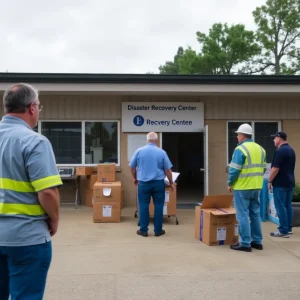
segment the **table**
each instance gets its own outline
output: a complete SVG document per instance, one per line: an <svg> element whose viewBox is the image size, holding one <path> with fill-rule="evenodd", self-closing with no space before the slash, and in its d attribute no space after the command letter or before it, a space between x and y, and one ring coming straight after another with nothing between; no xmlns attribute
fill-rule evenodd
<svg viewBox="0 0 300 300"><path fill-rule="evenodd" d="M75 183L75 200L74 204L76 209L78 208L78 204L82 203L81 202L80 191L80 176L72 175L73 176L65 175L61 175L61 178L63 182L66 181L74 181Z"/></svg>

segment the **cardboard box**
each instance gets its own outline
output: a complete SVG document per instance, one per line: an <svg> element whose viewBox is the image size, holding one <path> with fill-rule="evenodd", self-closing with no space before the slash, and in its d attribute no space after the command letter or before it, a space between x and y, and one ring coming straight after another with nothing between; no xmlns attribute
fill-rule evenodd
<svg viewBox="0 0 300 300"><path fill-rule="evenodd" d="M77 176L81 176L92 175L93 173L93 167L76 167L76 174Z"/></svg>
<svg viewBox="0 0 300 300"><path fill-rule="evenodd" d="M234 244L238 243L238 227L236 219L236 209L231 207L233 196L231 195L220 195L216 196L205 196L201 206L195 206L195 238L210 246L219 245L227 245Z"/></svg>
<svg viewBox="0 0 300 300"><path fill-rule="evenodd" d="M89 207L93 207L93 190L91 189L84 189L83 195L84 199L84 201L85 205Z"/></svg>
<svg viewBox="0 0 300 300"><path fill-rule="evenodd" d="M172 190L168 185L165 189L165 199L163 215L165 216L172 215L176 215L177 194L177 189L175 184L175 188ZM150 203L149 208L149 212L150 216L154 216L154 206L152 197Z"/></svg>
<svg viewBox="0 0 300 300"><path fill-rule="evenodd" d="M94 184L93 195L94 199L94 203L99 202L103 202L110 203L114 202L121 203L122 193L122 186L120 181L115 181L117 182L107 182L101 183L103 182L97 182Z"/></svg>
<svg viewBox="0 0 300 300"><path fill-rule="evenodd" d="M93 206L93 222L96 223L119 223L121 220L121 203L119 202L113 202L107 201L109 202L95 202Z"/></svg>
<svg viewBox="0 0 300 300"><path fill-rule="evenodd" d="M94 185L97 181L97 174L92 174L94 175L89 175L85 177L82 178L81 183L81 188L84 189L88 189L93 190Z"/></svg>
<svg viewBox="0 0 300 300"><path fill-rule="evenodd" d="M98 181L101 182L115 182L116 180L116 164L99 164L97 165L97 169Z"/></svg>

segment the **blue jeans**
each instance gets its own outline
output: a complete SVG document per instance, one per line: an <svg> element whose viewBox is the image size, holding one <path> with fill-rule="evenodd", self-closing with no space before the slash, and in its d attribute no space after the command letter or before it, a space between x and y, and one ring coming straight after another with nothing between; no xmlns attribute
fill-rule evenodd
<svg viewBox="0 0 300 300"><path fill-rule="evenodd" d="M46 242L43 244L18 247L8 247L0 246L0 300L8 300L11 294L11 300L30 300L39 300L43 299L47 275L50 265L52 257L52 247L51 242Z"/></svg>
<svg viewBox="0 0 300 300"><path fill-rule="evenodd" d="M241 246L247 247L251 247L251 241L261 245L263 240L261 224L260 213L260 209L259 194L260 190L254 189L256 190L234 190L234 201L236 210L236 214L238 225L240 240L239 242ZM248 221L250 217L250 222Z"/></svg>
<svg viewBox="0 0 300 300"><path fill-rule="evenodd" d="M149 208L151 196L152 196L154 207L154 232L159 234L162 230L163 216L163 210L165 198L165 185L164 180L151 180L153 181L143 182L139 181L138 186L138 194L139 210L139 214L140 232L148 232L149 220Z"/></svg>
<svg viewBox="0 0 300 300"><path fill-rule="evenodd" d="M292 226L293 212L292 205L293 189L291 188L273 187L274 204L278 215L279 221L279 225L278 229L282 234L286 234L290 231L292 231Z"/></svg>

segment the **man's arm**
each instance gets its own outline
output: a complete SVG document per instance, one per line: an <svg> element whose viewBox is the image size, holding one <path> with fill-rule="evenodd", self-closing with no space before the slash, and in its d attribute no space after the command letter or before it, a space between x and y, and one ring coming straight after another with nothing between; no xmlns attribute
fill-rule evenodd
<svg viewBox="0 0 300 300"><path fill-rule="evenodd" d="M50 219L55 220L59 220L60 197L58 190L55 186L54 188L51 188L40 191L38 194L39 201L41 205L48 215Z"/></svg>
<svg viewBox="0 0 300 300"><path fill-rule="evenodd" d="M55 186L52 188L46 189L39 192L38 193L39 202L49 217L49 227L51 236L52 236L57 232L59 219L60 205L60 198L58 190Z"/></svg>
<svg viewBox="0 0 300 300"><path fill-rule="evenodd" d="M272 166L270 173L269 180L268 179L268 184L269 190L273 181L277 175L283 162L283 159L281 154L280 151L277 150L275 154Z"/></svg>
<svg viewBox="0 0 300 300"><path fill-rule="evenodd" d="M272 183L272 182L277 175L279 171L279 168L272 167L269 178L269 181L267 182L271 183Z"/></svg>
<svg viewBox="0 0 300 300"><path fill-rule="evenodd" d="M228 177L228 181L227 183L230 191L232 190L232 186L236 181L238 178L245 161L245 157L246 158L242 151L239 149L235 149L232 159L232 160L229 166Z"/></svg>
<svg viewBox="0 0 300 300"><path fill-rule="evenodd" d="M173 180L172 171L171 169L173 166L166 152L164 152L164 171L168 179L169 183L171 187L172 190L174 188L174 184Z"/></svg>
<svg viewBox="0 0 300 300"><path fill-rule="evenodd" d="M26 161L26 166L29 176L30 181L34 189L37 193L40 204L48 215L49 219L48 221L50 234L53 236L57 230L59 218L59 210L60 200L59 193L56 187L62 185L62 181L57 169L55 159L53 152L52 147L50 143L47 139L42 138L32 150L28 153Z"/></svg>
<svg viewBox="0 0 300 300"><path fill-rule="evenodd" d="M137 170L136 172L137 165L137 161L138 149L134 154L130 161L129 165L131 169L131 173L134 180L134 184L136 185L138 184L137 177Z"/></svg>
<svg viewBox="0 0 300 300"><path fill-rule="evenodd" d="M138 183L137 178L137 173L136 168L131 168L131 173L134 180L134 182L137 186Z"/></svg>
<svg viewBox="0 0 300 300"><path fill-rule="evenodd" d="M171 185L175 184L173 182L172 174L172 170L170 169L166 170L165 169L165 173L169 181L170 185Z"/></svg>

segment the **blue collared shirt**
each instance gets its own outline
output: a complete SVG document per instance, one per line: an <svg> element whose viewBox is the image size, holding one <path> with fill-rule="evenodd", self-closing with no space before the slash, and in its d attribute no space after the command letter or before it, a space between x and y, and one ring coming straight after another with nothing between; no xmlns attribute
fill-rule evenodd
<svg viewBox="0 0 300 300"><path fill-rule="evenodd" d="M33 131L27 123L21 119L13 116L4 116L0 124L0 160L1 162L0 175L1 184L0 189L0 246L27 246L45 243L51 239L47 222L48 217L45 213L41 215L19 214L12 213L5 211L4 206L23 205L21 204L39 206L38 192L53 187L61 185L61 182L51 144L47 138Z"/></svg>
<svg viewBox="0 0 300 300"><path fill-rule="evenodd" d="M147 145L136 150L129 164L130 168L137 168L137 181L163 180L165 177L165 171L172 168L172 165L165 151L158 147L153 143L148 143Z"/></svg>

